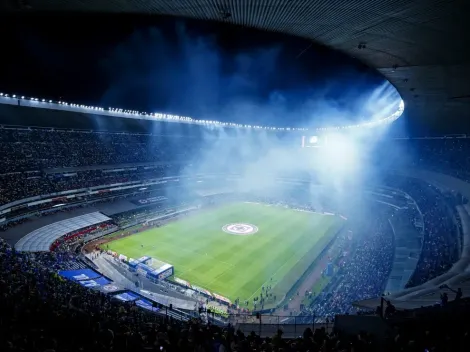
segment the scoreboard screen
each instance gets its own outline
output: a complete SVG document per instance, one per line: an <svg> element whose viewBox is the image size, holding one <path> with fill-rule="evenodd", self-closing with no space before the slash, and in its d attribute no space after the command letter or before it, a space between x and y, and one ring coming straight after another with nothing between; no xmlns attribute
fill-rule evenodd
<svg viewBox="0 0 470 352"><path fill-rule="evenodd" d="M302 148L319 148L325 146L327 141L326 137L322 136L302 136L301 144Z"/></svg>

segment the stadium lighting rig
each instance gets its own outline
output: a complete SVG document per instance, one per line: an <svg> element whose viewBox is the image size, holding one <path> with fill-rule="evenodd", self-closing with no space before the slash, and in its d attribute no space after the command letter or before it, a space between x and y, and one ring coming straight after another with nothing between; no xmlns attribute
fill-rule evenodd
<svg viewBox="0 0 470 352"><path fill-rule="evenodd" d="M129 118L142 119L171 122L185 123L215 127L223 127L280 131L332 131L356 129L377 127L383 125L391 123L399 118L404 113L404 102L401 100L396 111L390 115L384 118L373 119L365 122L349 125L312 128L274 127L265 126L241 124L211 120L201 120L190 117L161 113L150 113L111 107L106 108L66 102L49 100L32 97L18 96L15 94L10 95L4 93L0 93L0 103L15 104L15 99L19 105L42 108L65 110L84 113L95 113Z"/></svg>

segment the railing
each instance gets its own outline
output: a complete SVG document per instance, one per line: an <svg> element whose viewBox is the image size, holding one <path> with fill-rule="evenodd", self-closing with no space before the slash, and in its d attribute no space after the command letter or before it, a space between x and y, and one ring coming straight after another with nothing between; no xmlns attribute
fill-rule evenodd
<svg viewBox="0 0 470 352"><path fill-rule="evenodd" d="M332 332L334 324L332 320L322 317L318 317L314 315L293 316L287 315L283 316L275 315L260 315L259 317L252 315L234 314L236 315L230 315L227 321L233 326L246 334L254 332L262 337L271 337L281 331L284 338L295 338L301 336L307 328L314 329L324 328L328 332Z"/></svg>

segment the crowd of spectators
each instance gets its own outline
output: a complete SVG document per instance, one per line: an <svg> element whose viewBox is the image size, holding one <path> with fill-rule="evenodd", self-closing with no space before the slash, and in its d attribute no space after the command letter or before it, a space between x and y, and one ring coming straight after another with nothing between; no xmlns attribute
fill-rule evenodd
<svg viewBox="0 0 470 352"><path fill-rule="evenodd" d="M352 306L353 302L380 296L385 290L386 284L391 270L394 253L394 239L393 232L385 216L377 216L364 224L351 235L351 251L340 260L338 271L325 288L317 297L307 310L316 316L323 317L328 316L332 317L336 314L352 313L356 311Z"/></svg>
<svg viewBox="0 0 470 352"><path fill-rule="evenodd" d="M469 325L466 319L455 321L469 313L468 303L462 301L457 308L450 303L444 312L441 308L419 313L417 317L401 322L391 322L394 327L384 339L365 333L351 336L337 331L329 333L322 329L306 329L303 335L293 339L282 339L282 331L269 338L262 338L253 333L246 335L231 326L215 326L196 319L189 321L179 321L141 309L131 303L125 303L115 300L110 296L63 279L56 274L57 267L51 267L50 262L60 262L55 254L35 254L17 253L4 242L0 242L0 309L2 313L0 321L0 349L7 352L32 351L42 352L81 351L162 351L215 352L237 351L241 352L262 351L270 352L283 351L297 352L318 351L330 352L349 351L375 351L380 349L386 351L465 351L470 342Z"/></svg>
<svg viewBox="0 0 470 352"><path fill-rule="evenodd" d="M179 170L178 165L173 165L165 164L148 169L142 167L129 170L124 170L117 172L111 172L104 170L96 170L80 171L62 174L63 173L49 174L45 174L41 172L16 173L12 174L0 174L0 206L13 201L36 196L77 189L101 186L119 183L135 182L167 176L173 176L178 174Z"/></svg>
<svg viewBox="0 0 470 352"><path fill-rule="evenodd" d="M470 182L470 147L470 138L456 136L451 137L435 138L386 139L380 141L377 145L377 149L373 154L375 164L395 169L400 168L413 168L429 170L445 173Z"/></svg>
<svg viewBox="0 0 470 352"><path fill-rule="evenodd" d="M158 162L188 160L196 150L195 144L196 140L189 138L182 138L178 136L157 136L146 134L92 132L86 131L73 131L34 129L2 129L0 136L0 170L4 173L31 171L57 168L134 163L141 162Z"/></svg>
<svg viewBox="0 0 470 352"><path fill-rule="evenodd" d="M169 208L169 204L166 202L161 202L150 206L129 211L114 215L113 220L122 228L128 227L143 223L152 218L164 215ZM175 209L172 206L171 210Z"/></svg>
<svg viewBox="0 0 470 352"><path fill-rule="evenodd" d="M421 284L448 271L451 267L459 258L460 254L459 239L460 233L457 220L453 221L453 213L446 202L441 192L435 187L417 179L396 176L386 179L387 184L405 191L413 198L422 214L424 225L421 254L415 271L406 287L413 287Z"/></svg>
<svg viewBox="0 0 470 352"><path fill-rule="evenodd" d="M79 252L80 247L88 240L95 237L95 235L104 233L108 231L113 229L117 229L117 226L111 221L103 223L84 228L65 235L61 237L55 241L51 244L50 250L59 253Z"/></svg>
<svg viewBox="0 0 470 352"><path fill-rule="evenodd" d="M2 314L0 321L0 343L2 351L36 351L40 352L77 351L209 351L273 351L285 349L295 351L313 351L312 347L325 345L327 351L337 351L338 336L328 335L322 330L306 332L302 338L290 341L281 339L281 333L270 339L262 339L253 333L247 336L231 327L219 327L205 323L196 319L186 322L176 321L139 309L134 305L115 301L110 297L98 291L91 290L61 278L49 264L49 259L32 254L18 253L1 241L0 246L0 307Z"/></svg>
<svg viewBox="0 0 470 352"><path fill-rule="evenodd" d="M262 339L254 334L246 336L230 327L222 328L205 324L198 320L187 322L170 321L145 312L132 305L115 302L108 296L61 279L56 270L86 267L71 251L89 231L64 238L53 245L55 252L38 254L17 253L4 242L0 242L0 349L7 351L82 351L86 350L131 351L159 349L163 351L310 351L373 350L372 339L365 335L348 341L336 334L327 334L323 331L307 331L302 338L288 341L275 336L271 339ZM75 189L175 175L179 172L178 162L188 160L199 147L198 139L125 133L103 133L38 129L2 129L0 135L0 205L27 197ZM393 233L385 217L379 216L368 221L351 236L348 253L341 258L337 272L323 291L306 310L322 317L342 313L354 313L352 302L379 296L383 293L390 271L394 252ZM387 185L404 190L416 201L424 221L422 252L415 272L407 286L416 286L446 272L459 257L459 220L439 190L416 179L394 176L384 179ZM443 171L470 182L470 139L445 139L441 140L411 140L405 145L426 158L414 158L413 165ZM443 350L459 351L463 343L469 343L469 331L464 329L443 334L445 345L426 330L413 326L414 330L398 332L390 342L390 350L430 350L438 345ZM288 201L280 202L270 197L252 197L261 201L313 211L329 211L328 200L320 199L308 204L301 200L302 191L282 197ZM160 212L159 205L151 208L123 214L115 219L123 226ZM151 169L137 168L116 172L106 172L102 166L139 162L163 163ZM61 173L51 173L44 170L55 168L90 167L97 167L73 171L66 176Z"/></svg>
<svg viewBox="0 0 470 352"><path fill-rule="evenodd" d="M412 160L413 165L420 168L439 171L462 179L470 183L470 151L470 138L444 138L442 139L413 139L406 141L406 148L415 156Z"/></svg>

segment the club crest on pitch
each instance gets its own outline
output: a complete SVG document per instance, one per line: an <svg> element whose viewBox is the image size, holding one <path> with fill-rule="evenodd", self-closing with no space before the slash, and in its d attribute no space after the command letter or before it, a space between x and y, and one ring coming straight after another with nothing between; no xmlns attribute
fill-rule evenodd
<svg viewBox="0 0 470 352"><path fill-rule="evenodd" d="M252 224L242 223L231 223L233 224L228 224L223 226L222 229L224 232L234 235L238 235L243 236L255 234L257 231L258 233L258 227Z"/></svg>

